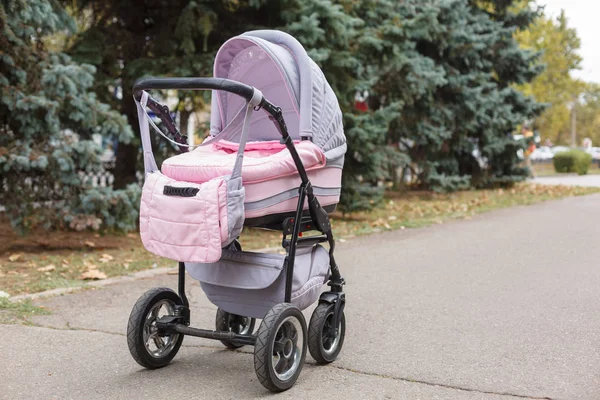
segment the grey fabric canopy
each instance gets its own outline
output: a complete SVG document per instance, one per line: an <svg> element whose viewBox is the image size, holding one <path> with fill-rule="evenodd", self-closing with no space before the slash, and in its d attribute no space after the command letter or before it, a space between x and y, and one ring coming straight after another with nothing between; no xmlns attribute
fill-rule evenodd
<svg viewBox="0 0 600 400"><path fill-rule="evenodd" d="M338 159L344 155L347 147L342 124L342 114L336 96L320 69L297 40L289 34L274 30L258 30L244 33L225 42L216 55L214 66L214 77L236 80L258 88L268 100L281 108L290 134L294 140L308 138L323 150L328 160ZM211 115L211 135L215 136L226 128L239 131L235 118L245 103L243 98L227 92L213 91ZM254 113L250 122L249 140L279 140L279 134L265 113Z"/></svg>

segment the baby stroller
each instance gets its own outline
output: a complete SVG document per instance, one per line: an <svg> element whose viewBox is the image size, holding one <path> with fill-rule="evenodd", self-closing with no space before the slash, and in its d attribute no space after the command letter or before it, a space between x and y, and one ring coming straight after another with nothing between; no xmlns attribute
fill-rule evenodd
<svg viewBox="0 0 600 400"><path fill-rule="evenodd" d="M307 349L318 363L329 363L335 360L343 345L345 333L343 279L334 258L335 245L328 214L334 210L340 196L342 168L346 146L339 103L323 74L296 39L280 31L261 30L249 32L228 40L216 54L213 78L146 78L134 84L134 97L138 108L146 174L140 211L140 233L145 246L150 252L179 261L178 294L167 288L154 288L139 298L130 315L127 332L128 345L133 358L144 367L152 369L166 366L178 352L185 335L219 340L231 350L246 345L254 345L254 367L259 380L267 389L276 392L289 389L300 375ZM195 149L164 160L160 171L154 160L150 143L149 125L184 150L188 139L180 135L168 109L147 94L148 89L212 90L211 136ZM190 327L190 311L184 288L186 272L198 281L210 301L217 306L215 331ZM244 225L281 231L284 254L267 254L243 251L237 239ZM148 107L161 121L173 139L162 133L147 113ZM318 301L308 326L301 311ZM258 331L254 332L256 318L262 319ZM306 237L301 234L308 231L318 232ZM321 292L326 283L331 290ZM329 250L320 245L328 242Z"/></svg>

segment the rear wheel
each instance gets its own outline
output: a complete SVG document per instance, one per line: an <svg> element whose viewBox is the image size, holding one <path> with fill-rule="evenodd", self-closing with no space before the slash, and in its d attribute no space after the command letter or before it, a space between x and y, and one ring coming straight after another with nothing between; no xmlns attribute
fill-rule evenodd
<svg viewBox="0 0 600 400"><path fill-rule="evenodd" d="M296 381L302 369L305 359L307 346L306 339L307 331L305 319L301 311L296 307L288 303L280 303L269 310L260 325L257 335L257 340L254 351L254 364L256 373L259 380L264 387L273 392L280 392L291 388Z"/></svg>
<svg viewBox="0 0 600 400"><path fill-rule="evenodd" d="M254 331L255 323L255 318L239 316L239 315L229 313L219 308L217 311L215 325L217 331L233 332L239 334L249 335ZM227 347L231 349L236 349L245 345L234 341L220 340Z"/></svg>
<svg viewBox="0 0 600 400"><path fill-rule="evenodd" d="M158 330L156 323L162 316L175 315L176 306L183 304L177 294L168 288L153 288L139 298L133 308L128 322L127 333L127 340L129 349L132 356L141 366L151 369L161 368L167 365L177 353L181 345L184 335L175 333L165 333Z"/></svg>
<svg viewBox="0 0 600 400"><path fill-rule="evenodd" d="M334 312L335 304L321 303L315 308L310 320L308 332L308 345L310 353L317 363L324 364L333 362L337 357L341 350L344 342L345 332L345 316L342 310L340 322L337 328L337 335L333 332L332 327L334 323Z"/></svg>

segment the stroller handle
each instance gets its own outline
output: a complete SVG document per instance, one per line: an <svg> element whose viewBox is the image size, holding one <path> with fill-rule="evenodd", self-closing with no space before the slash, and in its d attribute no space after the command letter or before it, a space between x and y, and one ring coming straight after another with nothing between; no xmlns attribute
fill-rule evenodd
<svg viewBox="0 0 600 400"><path fill-rule="evenodd" d="M240 96L250 101L254 94L254 88L248 85L232 80L221 78L145 78L136 81L133 87L134 96L138 101L141 99L142 91L148 89L154 89L191 90L220 90L229 92Z"/></svg>

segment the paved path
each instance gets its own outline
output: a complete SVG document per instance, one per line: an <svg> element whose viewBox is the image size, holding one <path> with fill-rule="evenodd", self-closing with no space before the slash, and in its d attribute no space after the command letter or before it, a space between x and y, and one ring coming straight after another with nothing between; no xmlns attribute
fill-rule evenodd
<svg viewBox="0 0 600 400"><path fill-rule="evenodd" d="M345 346L337 362L320 368L308 360L295 388L276 397L283 399L478 399L505 400L522 398L581 399L600 399L600 194L487 213L476 218L417 230L404 230L355 239L339 245L338 260L348 281L346 306L348 329ZM157 371L142 370L130 357L124 335L129 310L139 295L151 286L175 284L175 276L167 275L39 301L54 313L34 319L38 326L0 326L0 399L156 399L162 398L227 399L272 398L256 380L249 347L240 352L225 351L217 342L188 337L172 365ZM212 327L215 308L207 302L196 282L187 288L193 304L192 325Z"/></svg>
<svg viewBox="0 0 600 400"><path fill-rule="evenodd" d="M542 184L557 185L577 186L594 187L600 187L600 176L599 174L579 176L575 174L569 174L565 175L542 177L538 177L530 181L536 183Z"/></svg>

